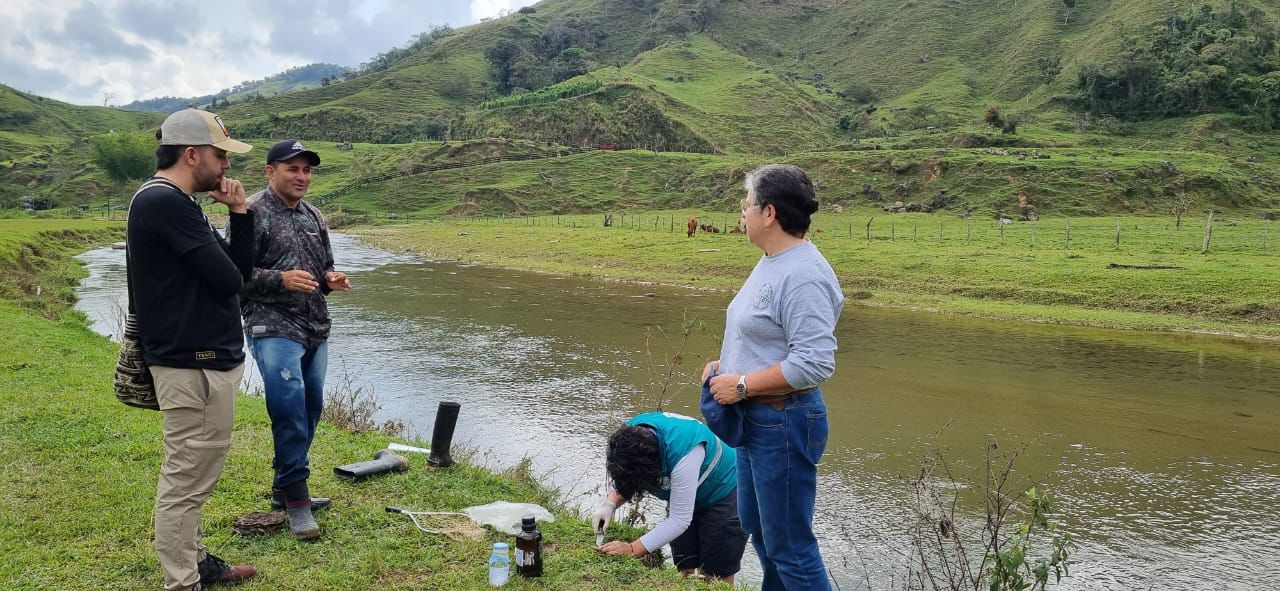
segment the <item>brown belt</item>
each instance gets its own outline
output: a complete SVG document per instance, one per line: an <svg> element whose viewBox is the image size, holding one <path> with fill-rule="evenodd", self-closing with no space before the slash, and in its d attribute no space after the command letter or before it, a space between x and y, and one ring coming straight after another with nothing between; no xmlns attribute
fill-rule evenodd
<svg viewBox="0 0 1280 591"><path fill-rule="evenodd" d="M793 397L811 393L818 389L817 387L813 387L805 389L798 390L787 393L770 395L749 396L746 401L753 404L765 404L770 406L776 410L783 410L787 402Z"/></svg>

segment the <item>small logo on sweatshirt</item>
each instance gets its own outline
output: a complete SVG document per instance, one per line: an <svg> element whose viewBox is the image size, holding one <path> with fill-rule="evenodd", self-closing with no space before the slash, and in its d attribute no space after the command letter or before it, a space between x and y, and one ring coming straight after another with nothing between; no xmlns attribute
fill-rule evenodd
<svg viewBox="0 0 1280 591"><path fill-rule="evenodd" d="M771 284L767 283L760 287L755 296L753 304L755 309L764 309L768 307L773 300L774 294L774 290Z"/></svg>
<svg viewBox="0 0 1280 591"><path fill-rule="evenodd" d="M216 358L216 353L213 351L200 351L195 353L196 360L207 360Z"/></svg>

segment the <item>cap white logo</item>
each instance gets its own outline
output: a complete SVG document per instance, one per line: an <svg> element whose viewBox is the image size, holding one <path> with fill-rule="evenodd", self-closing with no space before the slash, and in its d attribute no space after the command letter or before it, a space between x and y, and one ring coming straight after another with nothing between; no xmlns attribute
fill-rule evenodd
<svg viewBox="0 0 1280 591"><path fill-rule="evenodd" d="M217 123L226 137L230 138L230 133L224 122L222 120L220 116L214 114L214 118Z"/></svg>
<svg viewBox="0 0 1280 591"><path fill-rule="evenodd" d="M299 142L301 141L295 141L292 146L291 149L297 151L305 151L305 150L304 146Z"/></svg>

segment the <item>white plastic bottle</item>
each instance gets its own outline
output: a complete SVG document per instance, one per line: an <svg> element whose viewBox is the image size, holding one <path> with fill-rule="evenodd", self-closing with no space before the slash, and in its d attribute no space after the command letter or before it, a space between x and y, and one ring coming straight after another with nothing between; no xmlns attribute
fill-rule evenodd
<svg viewBox="0 0 1280 591"><path fill-rule="evenodd" d="M509 581L510 569L509 544L502 542L498 542L493 544L493 550L489 560L489 582L490 586L497 587L503 586Z"/></svg>

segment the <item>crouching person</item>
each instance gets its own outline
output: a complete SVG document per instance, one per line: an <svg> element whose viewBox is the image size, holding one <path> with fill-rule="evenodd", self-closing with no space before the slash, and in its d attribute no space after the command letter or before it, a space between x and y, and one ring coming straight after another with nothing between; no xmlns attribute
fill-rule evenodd
<svg viewBox="0 0 1280 591"><path fill-rule="evenodd" d="M672 413L655 412L638 415L612 435L608 444L606 468L614 486L593 514L592 522L596 532L603 532L618 506L644 494L651 494L668 502L668 517L650 531L633 542L615 541L604 544L599 550L612 555L640 557L669 543L675 565L687 576L699 570L705 578L732 582L740 567L747 537L741 527L737 509L735 450L722 442L699 420Z"/></svg>

